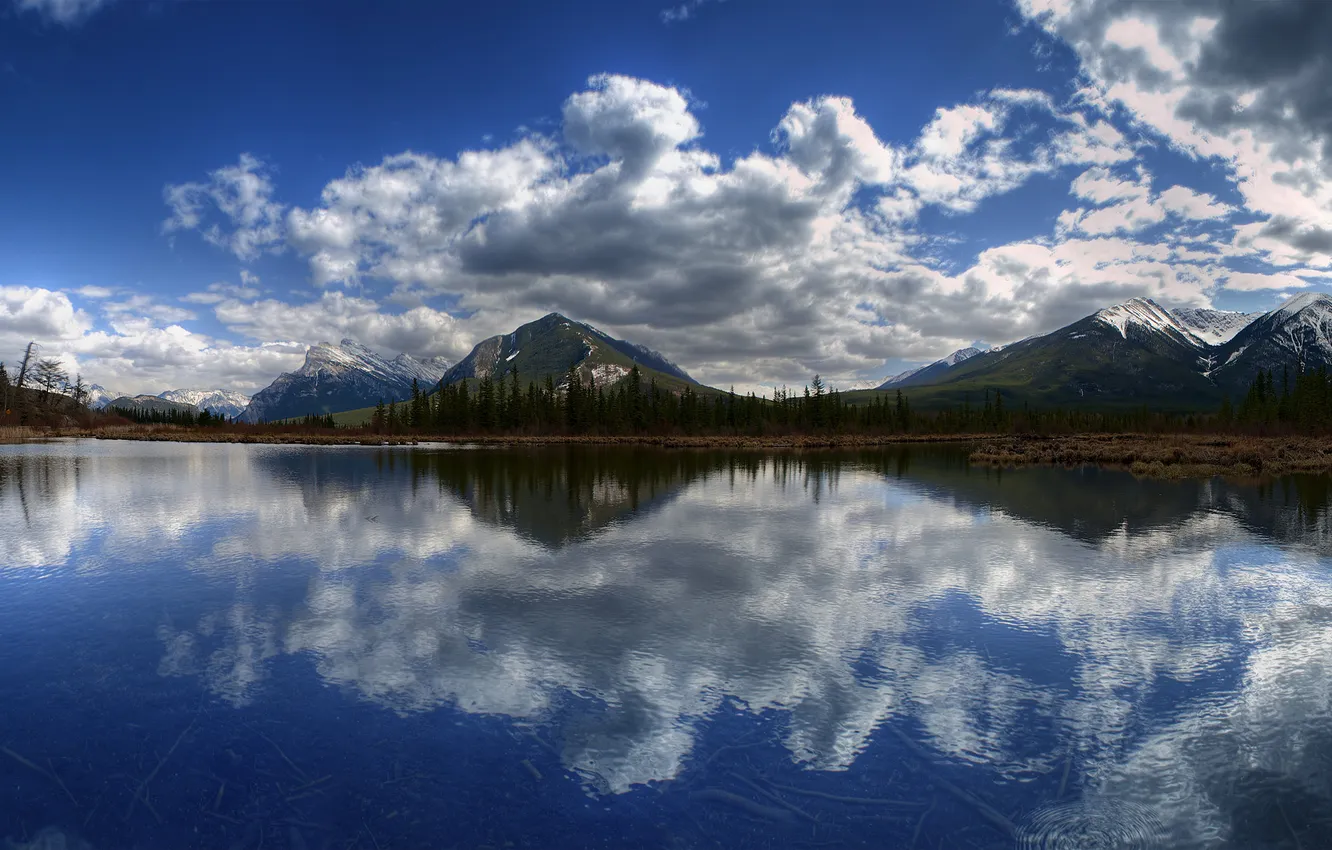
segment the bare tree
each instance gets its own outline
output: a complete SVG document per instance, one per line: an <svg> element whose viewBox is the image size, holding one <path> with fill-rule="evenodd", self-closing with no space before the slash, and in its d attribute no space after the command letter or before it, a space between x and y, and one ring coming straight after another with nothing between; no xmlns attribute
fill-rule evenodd
<svg viewBox="0 0 1332 850"><path fill-rule="evenodd" d="M35 349L39 346L34 342L29 342L25 350L20 366L18 375L14 385L20 390L24 387L28 373L30 361Z"/></svg>
<svg viewBox="0 0 1332 850"><path fill-rule="evenodd" d="M45 358L38 361L33 371L34 382L43 390L43 402L49 404L51 395L68 381L68 377L58 360L51 358Z"/></svg>

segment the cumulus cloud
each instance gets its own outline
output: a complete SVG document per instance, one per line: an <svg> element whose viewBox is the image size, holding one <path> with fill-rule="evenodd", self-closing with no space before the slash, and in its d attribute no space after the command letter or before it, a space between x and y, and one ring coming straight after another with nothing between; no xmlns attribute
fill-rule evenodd
<svg viewBox="0 0 1332 850"><path fill-rule="evenodd" d="M460 322L445 312L421 306L396 314L385 313L375 300L347 295L339 291L328 291L315 300L300 305L272 299L245 302L233 297L224 298L213 307L216 318L232 331L257 340L290 339L329 341L351 338L380 352L394 354L405 352L422 357L445 356L452 360L461 359L472 347L471 337L460 333Z"/></svg>
<svg viewBox="0 0 1332 850"><path fill-rule="evenodd" d="M1040 27L1065 40L1079 56L1088 84L1083 96L1108 111L1120 107L1185 153L1223 163L1243 198L1245 210L1271 218L1263 238L1249 243L1259 257L1280 264L1298 261L1332 264L1321 235L1332 230L1332 103L1325 81L1332 70L1332 6L1317 0L1246 1L1200 0L1184 3L1138 3L1127 0L1091 0L1077 3L1019 0L1019 9Z"/></svg>
<svg viewBox="0 0 1332 850"><path fill-rule="evenodd" d="M463 152L451 160L415 151L389 156L377 165L356 167L326 186L316 207L290 209L285 218L286 241L309 259L312 277L319 286L387 281L404 304L439 294L453 298L474 317L449 331L470 342L556 308L670 353L712 383L798 381L814 371L836 375L876 366L889 357L940 355L940 347L974 339L965 319L942 339L914 324L918 314L945 314L958 282L914 272L915 220L929 206L959 215L1033 177L1077 163L1120 163L1134 154L1123 135L1098 118L1059 109L1043 92L995 89L968 103L938 110L911 145L885 143L847 97L825 96L794 104L776 121L770 150L754 150L727 163L706 148L704 130L685 91L628 76L598 75L564 102L558 132L526 135L506 147ZM177 214L181 227L198 227L196 207L185 203ZM455 354L452 338L438 351Z"/></svg>
<svg viewBox="0 0 1332 850"><path fill-rule="evenodd" d="M1058 231L1102 235L1117 233L1134 233L1161 223L1172 216L1180 220L1217 220L1228 216L1235 211L1211 195L1177 185L1159 193L1152 193L1152 177L1143 168L1138 168L1134 177L1126 177L1107 167L1097 166L1086 171L1074 180L1070 188L1071 194L1096 206L1092 209L1082 208L1063 212L1058 219Z"/></svg>
<svg viewBox="0 0 1332 850"><path fill-rule="evenodd" d="M803 381L814 371L839 380L872 372L887 359L928 360L980 339L999 343L1043 332L1123 298L1146 295L1177 305L1207 305L1215 293L1303 286L1309 272L1332 267L1332 190L1327 189L1321 130L1307 98L1288 108L1303 135L1254 123L1273 95L1253 71L1235 102L1239 111L1258 110L1241 121L1197 117L1198 93L1238 85L1207 53L1234 40L1212 4L1027 3L1023 13L1073 46L1087 70L1084 89L1064 104L1037 90L996 89L936 111L909 143L886 142L849 99L828 94L793 104L776 119L769 144L727 160L712 151L689 91L641 79L601 73L564 101L558 125L545 133L523 132L513 143L443 156L411 150L351 168L327 184L312 207L289 207L275 199L271 169L251 154L197 182L167 186L168 233L194 230L244 260L289 247L305 259L322 296L301 305L263 299L255 282L216 284L183 300L212 307L225 328L255 340L355 337L374 347L457 358L480 339L557 309L666 352L706 383L754 388ZM922 221L927 209L958 218L1041 174L1071 179L1072 207L1057 215L1054 230L985 249L965 268L937 260ZM1195 186L1159 185L1138 159L1138 150L1163 138L1187 155L1217 158L1236 185L1244 212ZM1294 65L1322 67L1299 50ZM453 315L425 305L447 298ZM1225 264L1246 259L1244 274ZM385 302L412 308L390 314Z"/></svg>
<svg viewBox="0 0 1332 850"><path fill-rule="evenodd" d="M44 356L59 358L70 372L81 372L87 380L128 392L158 392L166 388L204 386L254 390L268 384L277 373L299 366L306 346L298 343L266 343L250 346L236 345L185 329L178 323L195 317L193 313L140 296L99 305L102 328L96 316L75 307L65 293L34 287L0 286L0 360L15 361L28 341L37 341Z"/></svg>

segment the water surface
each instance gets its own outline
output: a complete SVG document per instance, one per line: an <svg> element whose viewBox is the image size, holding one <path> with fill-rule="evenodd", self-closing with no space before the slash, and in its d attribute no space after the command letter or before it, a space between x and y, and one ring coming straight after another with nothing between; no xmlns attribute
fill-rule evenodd
<svg viewBox="0 0 1332 850"><path fill-rule="evenodd" d="M468 848L1029 847L1312 848L1332 846L1332 582L1326 477L1262 483L1155 482L1095 469L970 469L958 449L783 453L609 449L316 448L79 441L0 447L0 839L39 848Z"/></svg>

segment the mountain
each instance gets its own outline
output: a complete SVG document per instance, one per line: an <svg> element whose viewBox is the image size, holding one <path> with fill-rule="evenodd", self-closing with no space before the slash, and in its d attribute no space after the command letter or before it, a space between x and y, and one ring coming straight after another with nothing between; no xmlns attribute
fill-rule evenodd
<svg viewBox="0 0 1332 850"><path fill-rule="evenodd" d="M903 372L889 378L876 388L881 390L896 389L908 386L925 384L938 380L953 367L982 353L981 348L969 347L954 352L948 356L925 366Z"/></svg>
<svg viewBox="0 0 1332 850"><path fill-rule="evenodd" d="M912 403L918 407L949 406L969 401L980 404L986 391L1001 390L1010 404L1024 402L1045 406L1094 404L1102 406L1146 405L1165 410L1194 409L1219 405L1221 390L1206 376L1208 343L1172 313L1149 299L1138 298L1100 311L1063 328L972 356L945 370L932 382L913 382Z"/></svg>
<svg viewBox="0 0 1332 850"><path fill-rule="evenodd" d="M1312 293L1298 296L1264 315L1193 309L1167 310L1150 299L1138 298L1102 310L1058 330L970 356L950 366L943 361L907 376L904 383L882 387L912 386L912 403L924 408L981 402L985 391L1002 391L1007 402L1045 405L1148 406L1162 411L1215 410L1223 397L1239 398L1247 389L1259 369L1332 367L1332 297Z"/></svg>
<svg viewBox="0 0 1332 850"><path fill-rule="evenodd" d="M1210 377L1237 399L1252 382L1259 369L1273 369L1279 371L1284 365L1293 373L1305 369L1332 368L1332 297L1321 293L1306 293L1291 298L1278 308L1251 321L1227 342L1218 347L1212 358Z"/></svg>
<svg viewBox="0 0 1332 850"><path fill-rule="evenodd" d="M413 378L424 391L435 385L448 367L448 362L442 358L419 360L405 354L389 360L350 339L343 339L339 345L322 342L311 347L301 368L294 372L281 374L270 386L254 394L241 417L246 421L261 422L336 412L373 405L381 401L399 401L410 397Z"/></svg>
<svg viewBox="0 0 1332 850"><path fill-rule="evenodd" d="M125 394L109 390L99 384L94 384L89 387L87 403L90 408L95 409L101 409L106 407L113 400L123 396Z"/></svg>
<svg viewBox="0 0 1332 850"><path fill-rule="evenodd" d="M238 392L223 390L201 390L180 389L164 391L157 396L166 400L190 405L201 411L205 410L212 414L230 417L235 417L241 415L250 402L250 397Z"/></svg>
<svg viewBox="0 0 1332 850"><path fill-rule="evenodd" d="M1180 308L1171 311L1174 317L1187 329L1204 342L1213 345L1221 345L1229 341L1263 313L1245 313L1197 308Z"/></svg>
<svg viewBox="0 0 1332 850"><path fill-rule="evenodd" d="M445 373L443 380L445 384L488 376L497 379L516 370L522 381L531 380L541 381L549 375L558 386L564 380L571 367L577 367L582 381L604 386L612 384L628 374L636 362L646 382L655 376L659 382L671 385L698 384L685 371L658 353L642 346L616 339L589 325L572 320L558 313L551 313L508 334L492 337L478 343L468 355Z"/></svg>
<svg viewBox="0 0 1332 850"><path fill-rule="evenodd" d="M128 410L167 412L197 413L198 409L192 405L169 400L146 394L134 396L121 396L109 401L104 407Z"/></svg>

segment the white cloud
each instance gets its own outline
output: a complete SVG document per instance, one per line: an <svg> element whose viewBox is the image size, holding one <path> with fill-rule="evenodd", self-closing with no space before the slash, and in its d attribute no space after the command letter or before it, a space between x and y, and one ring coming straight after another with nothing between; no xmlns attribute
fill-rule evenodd
<svg viewBox="0 0 1332 850"><path fill-rule="evenodd" d="M1165 221L1168 216L1189 220L1214 220L1226 217L1234 212L1233 208L1219 202L1211 195L1180 186L1173 186L1158 194L1153 194L1151 176L1141 167L1137 169L1136 179L1129 179L1105 167L1098 166L1087 170L1073 181L1069 190L1075 196L1098 206L1094 209L1067 210L1059 216L1057 233L1079 232L1094 235L1107 235L1119 232L1134 233Z"/></svg>
<svg viewBox="0 0 1332 850"><path fill-rule="evenodd" d="M214 307L215 315L229 330L257 340L296 339L312 342L351 338L378 351L390 354L405 352L422 357L445 356L455 360L465 356L476 341L470 332L463 332L461 323L445 313L425 306L419 306L398 314L388 314L373 300L348 295L339 291L328 291L316 300L301 305L270 299L247 303L234 298L224 299Z"/></svg>
<svg viewBox="0 0 1332 850"><path fill-rule="evenodd" d="M172 305L159 304L150 296L141 294L132 296L120 301L108 301L99 306L102 314L115 320L122 320L134 318L146 318L161 323L177 323L198 318L193 311Z"/></svg>
<svg viewBox="0 0 1332 850"><path fill-rule="evenodd" d="M558 133L527 136L498 149L465 152L450 160L412 151L387 157L378 165L354 168L324 189L317 207L291 209L285 220L289 243L308 257L316 284L391 282L401 304L447 294L476 317L452 323L438 352L456 356L460 346L556 308L667 352L709 382L800 381L814 371L833 376L875 366L887 357L938 354L966 333L967 316L943 339L912 325L916 315L949 313L957 286L914 273L912 222L929 205L960 214L1032 177L1074 163L1120 162L1133 154L1123 136L1101 120L1059 110L1039 91L995 90L970 103L938 110L911 146L884 143L849 99L829 96L793 104L774 127L774 152L753 151L726 165L708 149L686 92L644 80L601 74L566 100ZM290 322L231 319L256 333Z"/></svg>
<svg viewBox="0 0 1332 850"><path fill-rule="evenodd" d="M86 285L73 290L72 291L81 297L92 300L103 300L111 297L116 294L116 290L108 287L92 285Z"/></svg>
<svg viewBox="0 0 1332 850"><path fill-rule="evenodd" d="M708 2L725 2L725 0L685 0L687 1L678 5L661 9L659 14L663 23L670 24L682 22L696 17L699 9Z"/></svg>
<svg viewBox="0 0 1332 850"><path fill-rule="evenodd" d="M79 25L97 11L111 4L114 0L15 0L15 6L22 12L34 12L54 22L67 26Z"/></svg>
<svg viewBox="0 0 1332 850"><path fill-rule="evenodd" d="M1225 288L1232 291L1243 292L1266 290L1286 290L1311 286L1310 282L1294 275L1280 272L1276 273L1263 273L1231 272L1225 276Z"/></svg>
<svg viewBox="0 0 1332 850"><path fill-rule="evenodd" d="M1082 96L1107 112L1120 107L1186 154L1222 163L1243 199L1245 210L1268 218L1253 228L1246 243L1261 257L1279 265L1293 262L1332 263L1332 112L1327 108L1325 79L1332 66L1332 19L1321 2L1228 3L1218 0L1189 3L1129 3L1118 0L1094 0L1072 3L1020 0L1018 8L1039 26L1067 41L1078 55L1088 84ZM1209 203L1175 198L1181 210L1213 217Z"/></svg>
<svg viewBox="0 0 1332 850"><path fill-rule="evenodd" d="M182 296L180 300L192 303L207 305L212 305L231 299L242 301L254 300L261 295L261 291L258 287L259 278L247 271L242 270L240 276L242 283L238 285L226 282L216 282L208 285L205 291L192 293Z"/></svg>
<svg viewBox="0 0 1332 850"><path fill-rule="evenodd" d="M189 230L199 230L207 241L230 251L243 261L253 260L266 251L279 250L282 244L284 207L271 200L274 188L267 168L258 158L248 153L242 153L237 164L211 171L207 182L174 184L164 187L163 196L172 213L162 226L167 234Z"/></svg>

